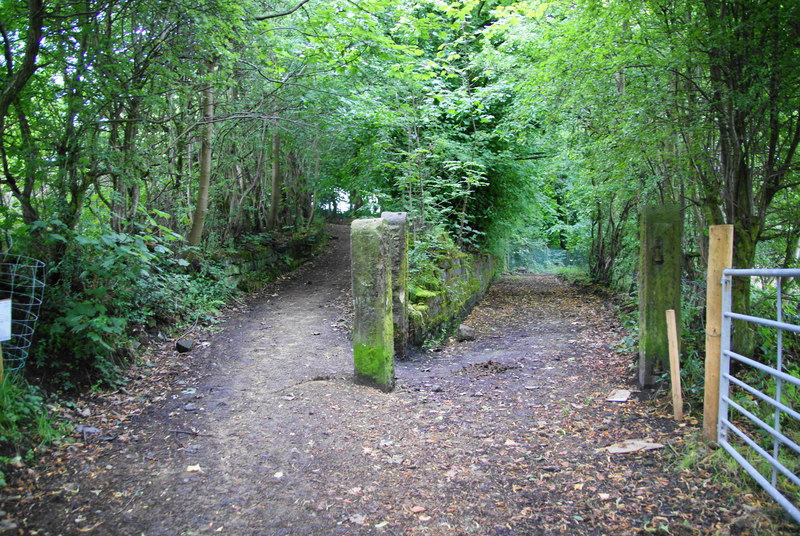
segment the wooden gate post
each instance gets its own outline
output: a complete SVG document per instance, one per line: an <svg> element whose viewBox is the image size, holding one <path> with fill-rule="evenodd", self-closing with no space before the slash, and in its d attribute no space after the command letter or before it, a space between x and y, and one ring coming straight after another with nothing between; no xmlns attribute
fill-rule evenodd
<svg viewBox="0 0 800 536"><path fill-rule="evenodd" d="M734 225L717 225L709 227L709 245L707 279L706 317L704 401L703 434L705 441L716 441L719 415L720 354L720 339L722 320L722 285L723 269L732 268Z"/></svg>
<svg viewBox="0 0 800 536"><path fill-rule="evenodd" d="M682 250L682 221L680 209L676 204L644 208L641 213L640 228L639 298L639 383L643 386L652 384L655 365L660 365L661 370L668 371L669 359L669 347L665 312L670 309L676 310L677 325L680 325L681 266Z"/></svg>

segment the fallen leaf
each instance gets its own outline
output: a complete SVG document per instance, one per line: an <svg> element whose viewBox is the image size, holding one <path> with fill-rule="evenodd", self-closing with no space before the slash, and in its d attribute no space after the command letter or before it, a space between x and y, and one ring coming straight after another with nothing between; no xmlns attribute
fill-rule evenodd
<svg viewBox="0 0 800 536"><path fill-rule="evenodd" d="M631 439L616 443L602 449L612 454L619 454L660 449L665 446L662 444L653 442L649 437L644 439Z"/></svg>
<svg viewBox="0 0 800 536"><path fill-rule="evenodd" d="M349 518L350 522L360 525L364 525L366 521L366 516L363 514L355 514Z"/></svg>

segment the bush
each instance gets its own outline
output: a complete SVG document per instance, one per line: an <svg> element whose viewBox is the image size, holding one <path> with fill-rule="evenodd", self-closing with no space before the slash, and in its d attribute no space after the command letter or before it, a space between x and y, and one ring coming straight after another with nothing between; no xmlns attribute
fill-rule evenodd
<svg viewBox="0 0 800 536"><path fill-rule="evenodd" d="M51 417L45 398L40 389L28 383L17 374L10 374L0 384L0 445L2 449L1 464L14 463L22 458L29 459L37 452L50 446L69 432L67 423L60 423ZM0 486L5 485L4 473L0 469Z"/></svg>
<svg viewBox="0 0 800 536"><path fill-rule="evenodd" d="M165 238L143 233L117 233L102 228L90 227L73 236L63 238L67 246L60 263L51 270L45 296L46 306L43 310L33 362L39 373L60 388L73 389L87 382L115 386L125 381L124 369L139 343L136 337L166 325L186 321L190 322L215 313L235 291L221 267L213 263L199 262L194 266L184 259L176 257L169 246L179 237L170 234Z"/></svg>

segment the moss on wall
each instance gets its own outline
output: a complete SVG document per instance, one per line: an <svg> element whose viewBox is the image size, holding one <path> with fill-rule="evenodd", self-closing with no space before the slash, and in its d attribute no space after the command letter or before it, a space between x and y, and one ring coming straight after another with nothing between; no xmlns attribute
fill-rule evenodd
<svg viewBox="0 0 800 536"><path fill-rule="evenodd" d="M437 259L437 268L420 280L413 283L410 290L409 320L410 340L412 344L420 345L451 332L463 319L480 299L488 288L494 276L495 264L492 257L487 255L470 255L462 253L459 255ZM432 277L430 273L435 273L437 277Z"/></svg>
<svg viewBox="0 0 800 536"><path fill-rule="evenodd" d="M225 267L225 277L241 290L248 291L256 290L280 276L291 271L306 262L324 247L327 242L328 237L323 226L315 226L308 231L274 236L268 234L250 237L246 243L240 244L235 251L219 253L218 258Z"/></svg>

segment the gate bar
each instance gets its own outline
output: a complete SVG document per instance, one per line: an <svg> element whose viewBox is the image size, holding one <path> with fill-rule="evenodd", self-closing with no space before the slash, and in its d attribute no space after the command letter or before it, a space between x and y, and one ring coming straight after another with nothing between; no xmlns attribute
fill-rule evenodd
<svg viewBox="0 0 800 536"><path fill-rule="evenodd" d="M727 443L724 443L720 445L747 471L749 475L757 481L765 491L789 513L795 521L800 522L800 510L791 503L787 498L771 485L769 481L748 462L737 450Z"/></svg>
<svg viewBox="0 0 800 536"><path fill-rule="evenodd" d="M739 269L729 268L724 270L724 275L739 276L777 277L800 277L800 269Z"/></svg>
<svg viewBox="0 0 800 536"><path fill-rule="evenodd" d="M796 333L800 333L800 326L758 317L755 317L738 313L731 312L727 312L723 314L729 318L742 320L748 322L775 328L781 330L791 331Z"/></svg>
<svg viewBox="0 0 800 536"><path fill-rule="evenodd" d="M726 379L750 393L761 400L786 413L800 422L800 413L778 401L765 395L756 389L729 374L726 374Z"/></svg>
<svg viewBox="0 0 800 536"><path fill-rule="evenodd" d="M789 438L759 418L751 412L745 409L735 402L728 398L727 401L729 405L738 411L743 415L754 422L763 430L767 432L775 439L788 446L798 454L800 454L800 445L798 445ZM800 482L798 484L800 487Z"/></svg>
<svg viewBox="0 0 800 536"><path fill-rule="evenodd" d="M728 420L724 419L725 423L732 431L772 465L778 469L782 474L792 481L795 485L800 486L800 479L795 475L779 461L770 454L739 428Z"/></svg>
<svg viewBox="0 0 800 536"><path fill-rule="evenodd" d="M734 359L776 377L778 377L797 386L800 386L800 378L796 377L754 360L748 358L727 349L724 353L726 357Z"/></svg>

